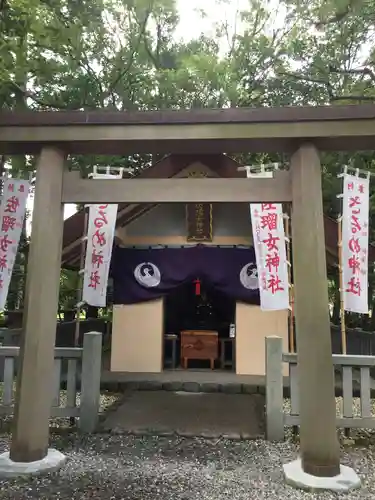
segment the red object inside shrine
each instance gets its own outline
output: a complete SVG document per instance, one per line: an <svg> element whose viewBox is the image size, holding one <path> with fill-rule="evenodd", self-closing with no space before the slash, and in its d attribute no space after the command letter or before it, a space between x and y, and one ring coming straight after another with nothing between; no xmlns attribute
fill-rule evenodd
<svg viewBox="0 0 375 500"><path fill-rule="evenodd" d="M195 284L195 294L196 296L200 296L201 294L201 282L198 277L193 283Z"/></svg>

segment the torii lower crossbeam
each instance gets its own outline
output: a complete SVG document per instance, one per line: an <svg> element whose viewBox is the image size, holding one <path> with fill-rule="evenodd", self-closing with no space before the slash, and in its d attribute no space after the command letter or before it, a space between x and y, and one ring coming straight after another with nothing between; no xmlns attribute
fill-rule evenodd
<svg viewBox="0 0 375 500"><path fill-rule="evenodd" d="M208 203L223 202L248 202L252 203L271 202L292 202L290 171L276 171L272 179L252 179L230 178L226 179L212 178L198 178L140 179L93 180L80 178L79 172L65 172L64 178L62 199L64 203L121 203L125 202L130 203L198 203L203 201Z"/></svg>

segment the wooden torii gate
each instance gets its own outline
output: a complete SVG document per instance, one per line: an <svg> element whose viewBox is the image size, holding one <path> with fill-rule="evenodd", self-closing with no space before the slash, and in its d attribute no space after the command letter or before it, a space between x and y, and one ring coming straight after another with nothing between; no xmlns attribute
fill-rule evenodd
<svg viewBox="0 0 375 500"><path fill-rule="evenodd" d="M317 476L330 477L339 473L339 447L336 433L333 367L332 363L322 205L321 170L318 150L346 150L373 149L375 136L375 106L364 106L280 108L141 112L50 112L0 113L0 154L38 154L36 187L28 270L24 331L21 347L16 406L10 456L14 462L30 462L44 459L48 450L51 383L59 286L64 203L107 203L130 202L136 203L195 202L292 202L293 260L300 387L300 415L301 457L304 471ZM274 179L158 179L86 180L64 170L65 157L70 154L192 153L278 152L290 154L290 171L276 172Z"/></svg>

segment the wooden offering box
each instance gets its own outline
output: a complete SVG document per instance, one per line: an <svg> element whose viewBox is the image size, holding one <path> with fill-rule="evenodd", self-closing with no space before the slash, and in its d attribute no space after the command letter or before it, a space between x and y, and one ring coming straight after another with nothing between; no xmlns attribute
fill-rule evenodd
<svg viewBox="0 0 375 500"><path fill-rule="evenodd" d="M188 361L189 359L202 360L210 360L210 367L213 371L215 361L218 357L218 332L212 331L207 331L187 330L181 332L181 360L183 369L187 369Z"/></svg>

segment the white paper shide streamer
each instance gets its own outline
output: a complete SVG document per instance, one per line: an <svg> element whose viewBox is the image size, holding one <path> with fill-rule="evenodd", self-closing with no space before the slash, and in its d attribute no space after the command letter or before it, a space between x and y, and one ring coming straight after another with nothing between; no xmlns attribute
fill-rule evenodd
<svg viewBox="0 0 375 500"><path fill-rule="evenodd" d="M263 203L259 204L251 204L250 209L254 246L258 271L261 310L268 311L284 310L289 308L289 287L284 226L283 220L282 205L277 203Z"/></svg>
<svg viewBox="0 0 375 500"><path fill-rule="evenodd" d="M347 311L367 314L369 310L368 307L368 253L369 231L369 179L345 173L343 177L344 182L343 199L342 240L342 261L344 309Z"/></svg>
<svg viewBox="0 0 375 500"><path fill-rule="evenodd" d="M23 226L30 184L28 180L14 179L9 178L4 181L4 192L0 209L0 310L4 309L6 302L20 238Z"/></svg>

